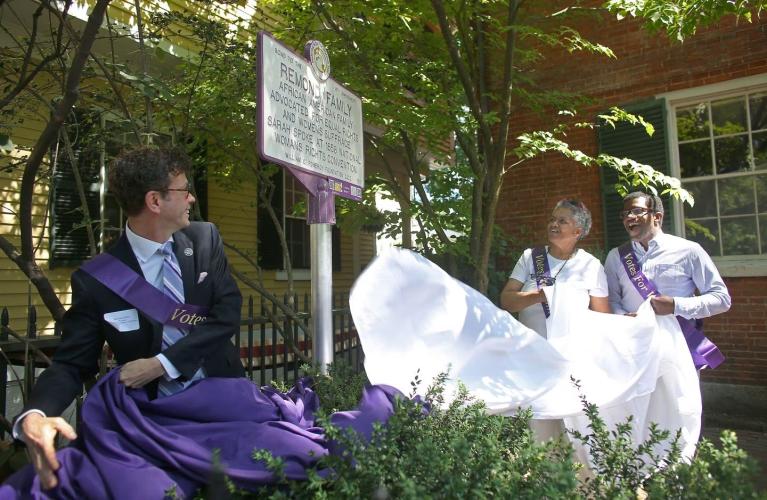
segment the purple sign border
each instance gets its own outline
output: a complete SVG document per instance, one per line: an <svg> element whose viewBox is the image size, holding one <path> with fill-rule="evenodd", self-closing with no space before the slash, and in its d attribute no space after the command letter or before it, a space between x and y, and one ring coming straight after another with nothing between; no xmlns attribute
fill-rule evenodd
<svg viewBox="0 0 767 500"><path fill-rule="evenodd" d="M262 85L264 68L263 61L263 38L268 37L277 44L305 60L306 58L278 40L269 32L263 30L258 33L257 65L259 88L257 99L258 121L257 120L258 150L262 158L286 168L296 177L312 196L317 196L319 183L327 183L329 191L336 195L357 201L361 200L361 194L364 187L330 176L326 176L280 159L275 158L264 153L264 146L266 130L264 123L262 111L266 96L264 94L264 86ZM345 87L329 76L328 80L332 80L337 84L356 97L361 100L360 96ZM364 159L364 140L362 144ZM360 195L352 194L358 190Z"/></svg>

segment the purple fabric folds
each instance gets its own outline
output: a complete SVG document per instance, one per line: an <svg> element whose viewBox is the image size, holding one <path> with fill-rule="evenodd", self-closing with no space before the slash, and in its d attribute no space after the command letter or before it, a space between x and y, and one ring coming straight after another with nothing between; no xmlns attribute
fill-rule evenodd
<svg viewBox="0 0 767 500"><path fill-rule="evenodd" d="M54 490L43 491L31 465L16 473L0 487L0 498L145 499L161 499L173 487L182 498L190 498L197 489L205 484L212 470L213 452L217 450L227 476L240 487L251 488L276 481L263 463L254 461L251 456L255 449L267 449L284 460L286 478L305 479L307 468L313 466L320 457L334 452L336 446L325 439L323 429L314 425L314 414L319 406L318 396L301 380L286 395L269 387L261 390L247 379L208 378L173 396L149 401L143 390L131 390L119 383L117 370L113 370L90 391L82 410L83 423L77 442L57 453L62 466L58 472L59 484ZM368 440L375 422L386 422L393 411L395 398L404 396L394 388L379 385L365 388L358 409L333 414L330 419L337 427L353 429Z"/></svg>

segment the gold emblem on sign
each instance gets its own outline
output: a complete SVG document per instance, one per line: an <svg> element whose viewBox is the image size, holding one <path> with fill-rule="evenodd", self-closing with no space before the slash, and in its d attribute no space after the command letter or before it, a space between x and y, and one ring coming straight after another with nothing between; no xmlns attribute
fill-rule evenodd
<svg viewBox="0 0 767 500"><path fill-rule="evenodd" d="M316 78L323 82L329 78L330 74L330 62L328 53L321 41L313 40L306 44L304 53L310 64Z"/></svg>

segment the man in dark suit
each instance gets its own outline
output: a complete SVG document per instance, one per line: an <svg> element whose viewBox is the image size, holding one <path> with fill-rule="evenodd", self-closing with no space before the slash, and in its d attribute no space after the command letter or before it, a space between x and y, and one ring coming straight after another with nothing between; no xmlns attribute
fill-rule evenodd
<svg viewBox="0 0 767 500"><path fill-rule="evenodd" d="M145 387L151 396L172 394L203 377L235 377L245 375L237 350L230 340L239 327L242 297L232 278L217 229L210 223L190 222L190 209L195 200L189 189L190 160L178 151L143 147L121 154L109 168L109 186L127 216L126 230L109 254L115 259L100 255L101 261L109 261L101 278L85 264L71 275L73 301L62 322L62 340L54 355L52 365L42 373L14 427L14 433L27 443L31 458L45 489L57 485L55 472L59 466L53 445L55 434L60 433L69 439L75 439L75 431L59 415L80 392L83 382L97 373L99 356L106 341L120 366L120 381L130 388ZM164 290L159 299L168 300L167 261L172 261L180 275L173 284L179 291L177 311L190 310L198 306L203 313L183 316L186 321L174 340L168 340L169 323L150 314L153 304L146 291ZM107 282L115 277L124 282L137 278L150 288L132 296Z"/></svg>

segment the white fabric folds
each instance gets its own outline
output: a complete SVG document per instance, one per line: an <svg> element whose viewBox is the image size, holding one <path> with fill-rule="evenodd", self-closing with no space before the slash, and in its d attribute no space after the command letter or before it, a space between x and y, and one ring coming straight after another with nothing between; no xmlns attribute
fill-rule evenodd
<svg viewBox="0 0 767 500"><path fill-rule="evenodd" d="M544 289L552 312L547 321L548 341L517 321L477 291L456 280L422 256L409 251L393 249L376 258L358 279L350 297L351 312L365 353L365 369L372 384L389 384L407 394L411 392L411 383L420 368L419 378L427 382L450 367L450 386L460 379L474 396L484 401L492 414L512 415L521 408L530 407L536 419L564 418L567 427L587 430L582 406L570 377L578 379L588 400L598 406L609 427L633 415L635 444L647 439L650 421L671 432L682 428L682 451L687 458L693 455L700 430L701 402L698 377L682 333L674 316L656 316L648 303L643 304L635 318L594 312L571 304L582 304L577 294L584 292L561 284Z"/></svg>

